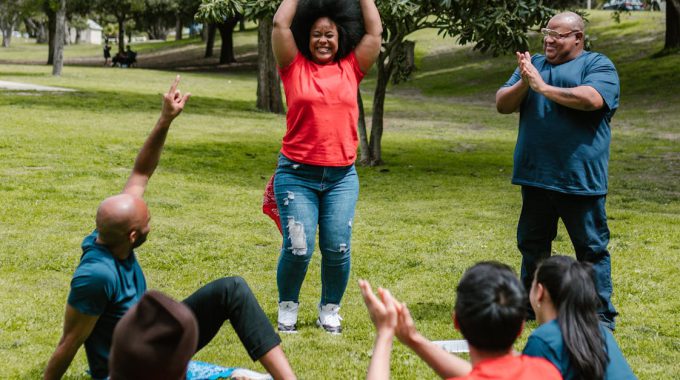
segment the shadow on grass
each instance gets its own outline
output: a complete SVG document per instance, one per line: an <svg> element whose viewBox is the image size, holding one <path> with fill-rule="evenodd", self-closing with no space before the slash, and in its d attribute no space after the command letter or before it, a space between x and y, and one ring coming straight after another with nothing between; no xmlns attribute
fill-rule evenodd
<svg viewBox="0 0 680 380"><path fill-rule="evenodd" d="M0 106L14 106L28 109L43 108L48 108L52 110L81 110L85 111L106 110L106 112L158 112L162 94L150 95L126 92L92 92L80 91L69 93L37 92L30 92L33 96L22 96L29 92L25 91L5 91L0 93ZM191 114L216 115L227 114L234 111L256 111L255 101L233 100L196 96L191 96Z"/></svg>
<svg viewBox="0 0 680 380"><path fill-rule="evenodd" d="M253 185L260 186L264 175L267 179L274 173L277 160L279 147L277 143L272 144L264 142L242 141L237 140L227 143L222 142L190 144L167 146L163 165L168 170L189 173L211 182L225 182L225 177L230 181L254 181Z"/></svg>
<svg viewBox="0 0 680 380"><path fill-rule="evenodd" d="M35 72L34 73L28 72L4 72L3 70L2 74L3 76L12 77L46 77L49 75L45 73Z"/></svg>
<svg viewBox="0 0 680 380"><path fill-rule="evenodd" d="M410 312L415 321L432 321L441 320L450 316L453 308L453 304L434 302L419 302L415 303L410 303L408 306Z"/></svg>
<svg viewBox="0 0 680 380"><path fill-rule="evenodd" d="M458 187L489 190L503 186L505 190L511 189L512 157L514 141L502 142L481 142L470 139L455 142L415 141L408 143L390 143L389 149L383 154L387 164L379 167L358 167L362 188L375 189L386 187L390 189L398 188L419 194L430 194L439 188ZM226 142L208 142L168 145L164 157L163 167L167 170L197 178L202 182L220 184L236 184L259 190L267 179L274 173L280 145L277 140L253 140L245 136ZM663 185L670 180L666 174L654 179L647 179L646 183L655 182L656 192L639 192L636 185L630 190L621 180L629 181L628 174L621 172L621 163L616 162L613 169L617 175L613 192L622 197L633 192L636 199L661 204L669 202L676 192L676 185ZM643 166L631 173L633 177L639 176L641 170L651 175L657 171L664 172L663 164L656 168ZM378 190L363 194L366 199L385 196Z"/></svg>
<svg viewBox="0 0 680 380"><path fill-rule="evenodd" d="M446 177L468 177L474 181L486 181L500 178L506 181L510 169L511 145L502 150L495 144L478 144L474 151L460 151L445 144L393 144L389 147L395 152L384 155L389 165L378 167L359 167L360 174L368 186L385 181L398 183L410 177L410 186L431 186L430 182L421 180L429 176L437 176L437 180L447 182ZM227 142L204 142L193 144L172 145L166 146L163 161L164 169L176 172L183 172L207 182L244 181L258 187L262 185L263 178L268 179L275 169L280 146L277 141L256 141L243 139Z"/></svg>

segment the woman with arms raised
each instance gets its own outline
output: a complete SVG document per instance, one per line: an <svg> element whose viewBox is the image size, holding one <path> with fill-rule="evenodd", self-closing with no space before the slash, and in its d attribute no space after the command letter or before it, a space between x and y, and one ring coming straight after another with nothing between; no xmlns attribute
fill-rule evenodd
<svg viewBox="0 0 680 380"><path fill-rule="evenodd" d="M277 282L279 293L278 329L282 332L296 332L300 290L312 255L318 226L321 255L321 295L317 324L330 333L339 334L342 330L339 313L340 303L349 279L352 225L359 186L354 164L358 145L357 129L358 115L357 94L359 83L376 59L380 51L382 36L381 20L373 0L284 0L275 15L272 36L273 49L285 91L288 109L287 126L274 179L274 190L282 227L283 241L277 271Z"/></svg>

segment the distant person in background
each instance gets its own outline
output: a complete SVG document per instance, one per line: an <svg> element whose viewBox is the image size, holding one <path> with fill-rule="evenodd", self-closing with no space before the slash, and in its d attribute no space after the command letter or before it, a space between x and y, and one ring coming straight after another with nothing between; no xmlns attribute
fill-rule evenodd
<svg viewBox="0 0 680 380"><path fill-rule="evenodd" d="M111 52L110 54L111 48L112 47L108 44L108 40L107 40L103 48L103 53L105 60L104 66L108 65L109 60L111 57Z"/></svg>
<svg viewBox="0 0 680 380"><path fill-rule="evenodd" d="M588 263L581 263L570 257L557 255L544 260L538 267L531 288L529 298L540 326L531 333L523 351L526 355L545 358L554 364L562 374L565 380L631 380L636 378L628 364L610 331L599 323L597 312L599 299L594 286L592 266Z"/></svg>
<svg viewBox="0 0 680 380"><path fill-rule="evenodd" d="M129 67L131 67L135 65L137 61L136 59L137 55L137 52L132 50L129 44L126 46L125 59L125 64Z"/></svg>
<svg viewBox="0 0 680 380"><path fill-rule="evenodd" d="M523 204L517 228L517 245L522 255L521 278L527 292L531 287L532 279L538 263L551 255L551 244L557 233L558 220L562 219L570 237L578 260L592 263L596 275L595 283L601 303L598 313L601 321L613 331L617 313L612 302L611 256L607 248L610 236L605 207L608 190L608 166L611 135L610 122L619 105L619 79L613 63L603 54L584 51L585 27L582 18L573 12L563 12L552 17L546 27L542 29L544 54L517 53L518 68L496 94L496 105L499 112L506 114L519 111L519 130L515 149L512 183L521 186ZM529 317L533 319L533 310L527 305Z"/></svg>
<svg viewBox="0 0 680 380"><path fill-rule="evenodd" d="M117 66L122 67L126 61L127 58L125 52L119 51L113 56L112 62L112 66Z"/></svg>
<svg viewBox="0 0 680 380"><path fill-rule="evenodd" d="M273 20L272 44L288 105L287 126L274 178L274 191L282 229L283 239L277 270L277 282L279 294L278 330L282 332L292 333L297 331L297 320L300 291L312 256L318 227L321 255L321 294L318 310L317 325L332 334L341 334L340 304L349 280L352 226L359 188L359 183L354 164L358 145L357 129L358 115L357 95L359 83L378 57L382 39L382 26L380 16L373 0L283 0Z"/></svg>

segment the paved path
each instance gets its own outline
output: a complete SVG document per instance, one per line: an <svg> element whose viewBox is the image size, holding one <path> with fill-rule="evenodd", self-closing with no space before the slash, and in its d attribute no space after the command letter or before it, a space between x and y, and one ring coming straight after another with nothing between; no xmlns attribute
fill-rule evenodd
<svg viewBox="0 0 680 380"><path fill-rule="evenodd" d="M71 92L76 90L66 88L37 85L24 83L4 81L0 81L0 89L19 90L45 91L58 92Z"/></svg>

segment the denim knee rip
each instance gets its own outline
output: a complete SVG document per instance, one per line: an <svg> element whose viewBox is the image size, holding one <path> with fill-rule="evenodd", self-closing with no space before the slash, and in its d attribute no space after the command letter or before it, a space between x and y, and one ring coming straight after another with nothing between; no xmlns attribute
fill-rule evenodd
<svg viewBox="0 0 680 380"><path fill-rule="evenodd" d="M291 246L292 254L295 255L303 256L307 254L306 236L303 223L297 221L291 216L289 216L287 226L289 238L291 242Z"/></svg>

